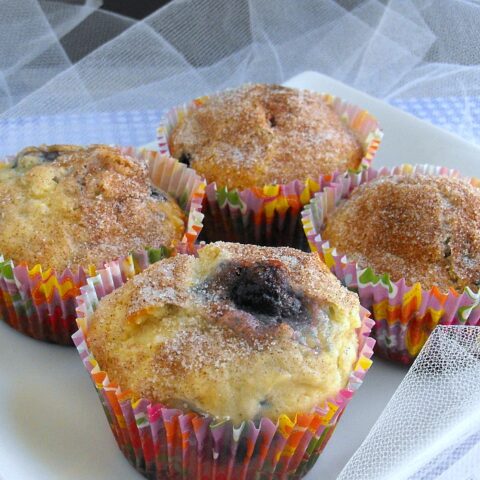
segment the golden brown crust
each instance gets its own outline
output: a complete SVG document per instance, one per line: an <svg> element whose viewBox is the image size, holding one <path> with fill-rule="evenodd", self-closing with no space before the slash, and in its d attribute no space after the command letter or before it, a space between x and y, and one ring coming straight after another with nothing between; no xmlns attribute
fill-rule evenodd
<svg viewBox="0 0 480 480"><path fill-rule="evenodd" d="M3 256L16 262L26 261L30 267L37 263L60 270L78 265L86 266L121 256L148 247L172 246L182 238L184 231L184 214L174 200L158 191L153 197L146 164L141 160L121 154L118 149L102 145L86 147L58 146L31 147L20 152L11 166L0 169L0 252Z"/></svg>
<svg viewBox="0 0 480 480"><path fill-rule="evenodd" d="M219 417L230 417L236 422L261 416L278 417L279 413L293 414L310 410L344 387L357 355L358 342L355 330L359 325L359 302L357 296L343 288L315 254L307 254L294 249L261 247L218 242L202 248L198 259L191 256L181 255L157 263L102 300L91 320L87 338L90 349L102 368L125 389L131 389L139 396L170 405L187 404L192 408ZM269 275L265 278L254 269L258 266ZM235 289L239 286L248 289L242 293ZM273 289L269 281L277 282ZM257 303L252 299L257 293Z"/></svg>
<svg viewBox="0 0 480 480"><path fill-rule="evenodd" d="M361 186L329 218L322 236L341 252L364 267L370 266L377 274L388 273L394 281L405 277L408 284L419 282L426 288L436 285L447 291L450 287L461 289L467 286L477 289L480 278L480 209L480 191L465 181L457 178L418 175L381 177Z"/></svg>
<svg viewBox="0 0 480 480"><path fill-rule="evenodd" d="M172 132L170 143L172 155L178 159L187 154L191 166L210 182L216 182L220 186L243 189L268 184L283 184L297 179L302 180L322 174L357 167L363 156L363 150L357 138L318 93L273 85L248 85L209 97L205 103L189 112Z"/></svg>

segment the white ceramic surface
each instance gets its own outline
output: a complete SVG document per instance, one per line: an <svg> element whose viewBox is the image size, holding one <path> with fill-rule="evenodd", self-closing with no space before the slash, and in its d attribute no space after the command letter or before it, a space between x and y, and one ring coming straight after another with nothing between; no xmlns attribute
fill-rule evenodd
<svg viewBox="0 0 480 480"><path fill-rule="evenodd" d="M45 344L23 337L0 321L0 439L0 479L5 480L86 480L139 480L143 478L131 468L118 450L93 387L74 349ZM456 168L466 174L480 176L480 149L460 139L334 80L313 72L306 72L290 80L287 85L332 93L368 109L378 117L386 134L374 165L392 165L403 162L433 163ZM333 480L365 437L405 374L405 368L376 359L364 383L346 410L334 435L307 480Z"/></svg>

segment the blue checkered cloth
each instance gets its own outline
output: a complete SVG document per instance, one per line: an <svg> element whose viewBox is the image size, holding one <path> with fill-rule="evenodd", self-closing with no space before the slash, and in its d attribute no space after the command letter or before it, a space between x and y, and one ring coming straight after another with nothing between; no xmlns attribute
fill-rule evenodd
<svg viewBox="0 0 480 480"><path fill-rule="evenodd" d="M27 117L9 120L0 120L0 156L12 154L24 147L29 145L50 144L87 144L98 143L140 146L154 141L156 136L155 132L163 113L162 109L152 110L139 111L121 111L105 113L94 112L86 114L49 115L34 117Z"/></svg>
<svg viewBox="0 0 480 480"><path fill-rule="evenodd" d="M417 117L465 138L467 140L480 144L480 97L443 97L441 98L424 98L396 99L389 102L394 106L403 110Z"/></svg>
<svg viewBox="0 0 480 480"><path fill-rule="evenodd" d="M81 144L101 143L138 146L154 141L156 128L161 118L163 110L159 109L140 111L121 111L106 113L73 114L30 117L11 120L0 120L0 155L12 154L27 145L64 143ZM464 137L468 140L480 143L480 98L469 97L469 98L447 97L443 98L426 98L396 99L391 101L392 105L445 129Z"/></svg>

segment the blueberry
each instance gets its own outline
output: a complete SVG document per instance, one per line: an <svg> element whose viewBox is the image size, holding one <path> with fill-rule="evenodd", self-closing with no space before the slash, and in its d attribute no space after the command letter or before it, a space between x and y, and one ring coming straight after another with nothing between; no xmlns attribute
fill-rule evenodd
<svg viewBox="0 0 480 480"><path fill-rule="evenodd" d="M151 184L150 190L151 188L151 193L150 193L152 197L159 200L160 201L166 201L167 199L167 197L164 191L159 188L152 185Z"/></svg>
<svg viewBox="0 0 480 480"><path fill-rule="evenodd" d="M58 151L48 151L43 154L44 161L47 162L52 162L56 160L60 154L60 152Z"/></svg>
<svg viewBox="0 0 480 480"><path fill-rule="evenodd" d="M38 165L45 163L49 163L55 161L61 154L61 151L52 149L50 150L34 147L28 147L20 152L16 157L12 166L14 168L18 167L25 168L29 168L33 166Z"/></svg>
<svg viewBox="0 0 480 480"><path fill-rule="evenodd" d="M191 155L187 153L183 152L178 159L180 163L182 163L190 167L191 159Z"/></svg>
<svg viewBox="0 0 480 480"><path fill-rule="evenodd" d="M449 237L448 236L444 242L444 258L446 258L450 257L452 253L451 251L450 242L451 238Z"/></svg>
<svg viewBox="0 0 480 480"><path fill-rule="evenodd" d="M258 263L247 266L241 266L235 269L235 274L230 289L229 295L236 307L254 315L265 323L280 322L296 323L305 318L307 312L302 300L302 295L293 290L284 271L276 265L265 263Z"/></svg>

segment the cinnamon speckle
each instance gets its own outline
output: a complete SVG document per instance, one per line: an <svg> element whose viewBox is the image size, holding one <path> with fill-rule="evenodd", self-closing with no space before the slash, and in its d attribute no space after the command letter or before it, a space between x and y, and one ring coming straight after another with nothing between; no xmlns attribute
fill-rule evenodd
<svg viewBox="0 0 480 480"><path fill-rule="evenodd" d="M231 418L235 423L261 415L276 419L280 413L293 414L300 411L307 411L344 387L356 357L358 343L355 329L359 327L359 301L357 296L343 287L315 255L288 248L273 248L217 242L206 246L199 251L199 257L180 255L158 262L103 299L91 319L87 341L101 368L108 372L109 377L142 397L172 406L185 403L195 410L221 418ZM256 312L248 312L238 307L229 295L231 281L228 265L256 264L277 265L291 290L302 294L310 313L299 322L264 323Z"/></svg>
<svg viewBox="0 0 480 480"><path fill-rule="evenodd" d="M436 285L447 291L451 287L461 289L467 286L476 287L480 274L480 190L460 178L414 174L383 176L360 186L327 220L326 228L322 234L333 246L363 267L370 266L377 274L389 273L394 281L404 277L409 284L419 281L427 288Z"/></svg>
<svg viewBox="0 0 480 480"><path fill-rule="evenodd" d="M357 167L363 155L363 150L359 141L353 133L319 94L280 86L255 84L247 85L210 96L202 105L192 108L172 132L170 143L172 154L178 158L184 158L185 152L189 153L189 164L210 181L233 188L246 188L268 184L282 184L297 179L304 180L314 175Z"/></svg>

